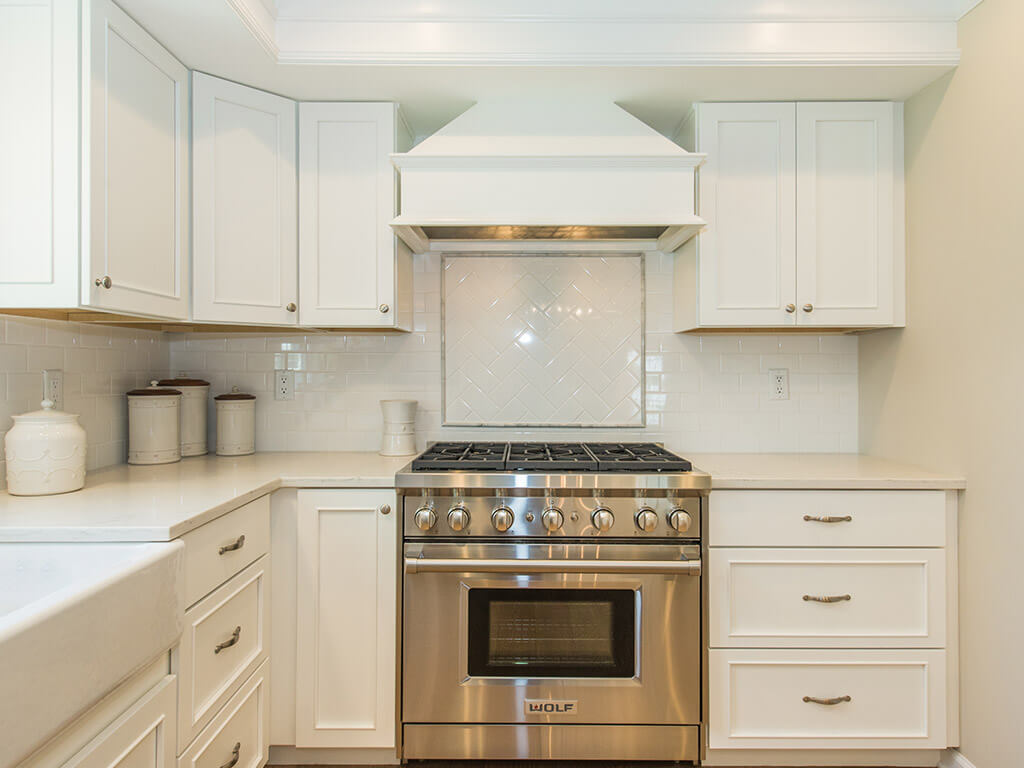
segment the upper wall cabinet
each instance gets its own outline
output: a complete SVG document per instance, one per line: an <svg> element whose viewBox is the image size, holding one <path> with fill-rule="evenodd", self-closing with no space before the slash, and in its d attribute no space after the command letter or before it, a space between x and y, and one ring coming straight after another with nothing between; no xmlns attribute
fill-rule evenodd
<svg viewBox="0 0 1024 768"><path fill-rule="evenodd" d="M772 103L700 104L695 107L689 138L695 150L709 155L699 175L699 213L708 223L707 229L679 252L676 265L676 330L772 327L860 328L902 326L905 322L904 232L902 105L888 102Z"/></svg>
<svg viewBox="0 0 1024 768"><path fill-rule="evenodd" d="M249 324L296 325L298 318L297 188L296 181L296 102L201 73L193 74L193 319L197 321Z"/></svg>
<svg viewBox="0 0 1024 768"><path fill-rule="evenodd" d="M152 317L183 319L188 315L188 154L187 131L188 90L185 67L109 0L90 0L80 5L70 0L0 0L0 95L5 106L0 121L0 273L0 308L85 308Z"/></svg>
<svg viewBox="0 0 1024 768"><path fill-rule="evenodd" d="M411 143L393 103L303 103L299 105L299 322L302 326L391 328L409 330L412 324L412 259L410 250L394 236L389 223L397 211L397 179L389 154L407 149Z"/></svg>

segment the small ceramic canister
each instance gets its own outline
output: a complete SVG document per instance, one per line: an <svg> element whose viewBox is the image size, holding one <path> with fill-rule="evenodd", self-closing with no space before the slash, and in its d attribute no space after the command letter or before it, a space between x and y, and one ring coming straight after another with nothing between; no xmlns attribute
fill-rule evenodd
<svg viewBox="0 0 1024 768"><path fill-rule="evenodd" d="M232 391L215 397L217 417L217 439L216 454L226 456L247 455L255 452L255 403L256 399L254 395L240 392L238 387L232 387Z"/></svg>
<svg viewBox="0 0 1024 768"><path fill-rule="evenodd" d="M8 492L14 495L45 495L71 492L83 487L85 479L87 440L84 428L79 425L77 415L53 409L54 403L44 399L41 410L13 416L14 426L8 431L5 440Z"/></svg>
<svg viewBox="0 0 1024 768"><path fill-rule="evenodd" d="M128 464L159 464L178 462L181 457L180 432L180 412L182 393L178 389L160 387L155 379L149 387L132 390L127 393L129 414Z"/></svg>
<svg viewBox="0 0 1024 768"><path fill-rule="evenodd" d="M182 394L180 418L181 457L187 457L203 455L208 454L207 437L207 407L210 383L201 379L189 378L182 372L178 378L159 380L158 385L162 387L169 387L180 390Z"/></svg>
<svg viewBox="0 0 1024 768"><path fill-rule="evenodd" d="M417 405L417 400L399 400L380 400L383 418L383 429L381 455L386 456L403 456L415 454L415 417Z"/></svg>

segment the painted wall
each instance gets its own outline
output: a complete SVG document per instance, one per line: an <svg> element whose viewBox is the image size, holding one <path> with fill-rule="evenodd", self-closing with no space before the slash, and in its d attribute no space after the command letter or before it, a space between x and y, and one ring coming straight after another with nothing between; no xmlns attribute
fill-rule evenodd
<svg viewBox="0 0 1024 768"><path fill-rule="evenodd" d="M79 414L80 422L87 432L87 466L90 470L124 462L126 458L127 414L126 391L167 375L169 360L169 341L167 336L157 332L86 325L0 315L0 488L7 487L2 439L12 424L11 416L39 409L42 398L42 370L62 368L65 372L65 410Z"/></svg>
<svg viewBox="0 0 1024 768"><path fill-rule="evenodd" d="M862 451L965 474L967 479L960 521L961 733L961 752L979 768L1020 765L1024 757L1020 694L1024 686L1024 600L1020 599L1024 518L1021 508L1021 462L1024 458L1024 352L1021 337L1024 284L1024 87L1024 59L1020 45L1024 6L1019 0L987 0L960 21L961 67L908 101L906 111L908 279L908 328L860 337L860 430Z"/></svg>
<svg viewBox="0 0 1024 768"><path fill-rule="evenodd" d="M458 428L441 425L441 368L440 257L426 254L415 260L415 332L407 334L318 334L262 337L253 335L184 335L171 341L171 369L208 378L215 394L236 385L257 395L257 450L378 450L381 432L380 398L411 398L419 401L418 435L420 447L429 439L657 440L678 451L855 452L857 445L857 336L784 335L694 336L672 333L672 258L653 254L646 259L646 386L647 428L612 429ZM274 401L270 387L273 370L286 367L297 370L295 401ZM769 400L768 368L790 369L791 400ZM501 281L481 279L483 306L500 297Z"/></svg>

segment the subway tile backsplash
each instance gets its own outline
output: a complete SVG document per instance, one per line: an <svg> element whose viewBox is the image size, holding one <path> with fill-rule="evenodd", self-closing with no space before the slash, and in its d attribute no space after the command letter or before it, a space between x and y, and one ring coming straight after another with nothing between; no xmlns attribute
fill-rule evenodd
<svg viewBox="0 0 1024 768"><path fill-rule="evenodd" d="M375 450L380 447L381 419L378 401L384 398L411 398L419 401L418 444L439 439L655 440L677 451L776 452L854 452L857 448L857 340L856 336L772 335L685 335L672 333L672 257L655 254L646 256L646 428L572 428L442 427L442 378L440 310L441 258L434 253L415 257L415 328L411 334L302 333L268 336L249 334L189 334L169 336L171 370L207 377L215 394L236 385L257 395L257 450ZM295 400L275 402L271 388L273 370L286 367L297 371ZM768 369L787 368L790 374L790 400L769 400Z"/></svg>
<svg viewBox="0 0 1024 768"><path fill-rule="evenodd" d="M157 332L0 315L0 488L7 487L2 439L12 424L11 416L39 409L43 393L42 370L61 368L64 372L64 409L79 414L80 422L87 432L87 466L90 470L124 462L126 458L127 420L126 391L167 375L169 368L170 337Z"/></svg>

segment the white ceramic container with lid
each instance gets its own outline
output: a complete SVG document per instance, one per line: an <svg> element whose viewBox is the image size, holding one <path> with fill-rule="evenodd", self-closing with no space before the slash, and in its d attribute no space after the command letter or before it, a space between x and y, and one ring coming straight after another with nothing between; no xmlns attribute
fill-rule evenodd
<svg viewBox="0 0 1024 768"><path fill-rule="evenodd" d="M128 464L159 464L178 462L181 457L180 430L180 407L182 395L180 390L158 386L158 381L152 380L150 387L132 390L127 393L129 408Z"/></svg>
<svg viewBox="0 0 1024 768"><path fill-rule="evenodd" d="M248 455L255 452L255 395L242 393L236 385L230 393L221 394L215 397L217 417L217 441L216 454L226 456Z"/></svg>
<svg viewBox="0 0 1024 768"><path fill-rule="evenodd" d="M180 412L180 427L181 457L187 457L203 455L208 454L207 433L207 411L210 382L196 378L190 378L183 372L176 378L159 380L158 386L174 388L182 392Z"/></svg>
<svg viewBox="0 0 1024 768"><path fill-rule="evenodd" d="M383 418L383 427L382 446L380 454L384 456L404 456L416 454L415 422L416 410L418 402L414 400L380 400Z"/></svg>
<svg viewBox="0 0 1024 768"><path fill-rule="evenodd" d="M42 409L13 417L14 425L5 436L5 448L8 492L14 495L44 495L65 493L77 490L84 486L85 479L87 440L86 433L75 414L54 410L52 401L46 400L41 402Z"/></svg>

